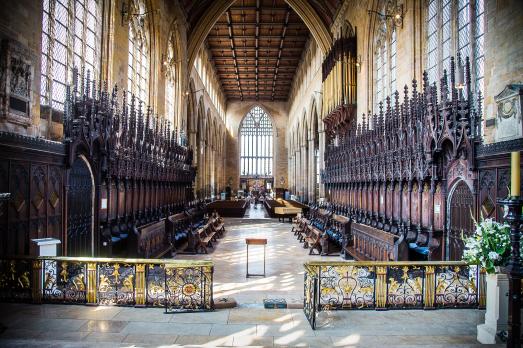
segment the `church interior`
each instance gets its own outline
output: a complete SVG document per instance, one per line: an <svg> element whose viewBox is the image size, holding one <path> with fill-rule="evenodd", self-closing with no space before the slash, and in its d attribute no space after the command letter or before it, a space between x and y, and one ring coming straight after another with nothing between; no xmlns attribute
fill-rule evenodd
<svg viewBox="0 0 523 348"><path fill-rule="evenodd" d="M440 347L521 346L523 252L520 154L523 150L523 39L523 1L510 0L3 0L0 28L0 308L5 315L0 321L0 346L109 347L253 346Z"/></svg>

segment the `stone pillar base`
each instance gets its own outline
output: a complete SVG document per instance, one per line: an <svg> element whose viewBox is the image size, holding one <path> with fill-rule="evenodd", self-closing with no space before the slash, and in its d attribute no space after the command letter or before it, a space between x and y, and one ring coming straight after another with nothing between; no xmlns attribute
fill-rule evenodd
<svg viewBox="0 0 523 348"><path fill-rule="evenodd" d="M502 331L506 331L508 327L508 290L509 292L508 276L505 274L499 273L501 274L490 274L486 275L486 304L485 323L477 326L477 340L483 344L489 344L502 343L499 336L497 334Z"/></svg>

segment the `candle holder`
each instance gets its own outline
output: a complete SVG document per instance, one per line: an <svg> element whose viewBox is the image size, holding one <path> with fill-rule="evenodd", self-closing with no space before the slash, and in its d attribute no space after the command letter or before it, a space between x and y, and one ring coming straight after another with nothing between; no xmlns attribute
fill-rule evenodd
<svg viewBox="0 0 523 348"><path fill-rule="evenodd" d="M509 297L508 320L508 334L507 347L521 347L521 282L523 270L521 259L520 250L521 229L523 200L519 197L510 197L506 199L501 199L496 202L500 205L508 207L508 213L505 219L509 224L511 229L510 233L511 253L509 262L506 268L509 279Z"/></svg>

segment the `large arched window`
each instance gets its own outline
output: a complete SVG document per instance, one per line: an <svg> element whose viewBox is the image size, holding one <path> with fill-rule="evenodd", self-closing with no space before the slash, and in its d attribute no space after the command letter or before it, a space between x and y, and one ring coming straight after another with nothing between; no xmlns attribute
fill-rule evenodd
<svg viewBox="0 0 523 348"><path fill-rule="evenodd" d="M428 0L426 23L427 32L426 59L426 68L430 84L437 82L445 69L449 74L450 64L450 57L460 54L463 62L469 56L471 66L472 84L473 92L480 92L484 95L484 31L485 26L484 11L484 0Z"/></svg>
<svg viewBox="0 0 523 348"><path fill-rule="evenodd" d="M140 18L138 19L133 18L129 23L129 39L128 74L128 84L127 88L129 93L133 94L140 100L147 105L148 104L149 88L149 36L147 19ZM138 2L132 6L138 7L132 11L136 13L146 13L145 5L141 2Z"/></svg>
<svg viewBox="0 0 523 348"><path fill-rule="evenodd" d="M175 39L173 34L170 39L168 44L167 53L167 65L168 63L166 81L165 108L166 117L173 125L173 127L178 128L181 126L177 121L176 112L176 105L177 91L176 86L178 79L176 66L175 51Z"/></svg>
<svg viewBox="0 0 523 348"><path fill-rule="evenodd" d="M271 119L261 107L255 106L247 114L242 121L239 132L240 140L240 172L242 176L272 176L273 158L273 129Z"/></svg>
<svg viewBox="0 0 523 348"><path fill-rule="evenodd" d="M393 94L396 90L396 53L397 49L396 34L395 28L390 26L386 22L382 22L378 29L377 38L375 46L374 59L374 74L375 78L374 85L374 101L376 112L378 112L378 106L380 102L384 102L386 97Z"/></svg>
<svg viewBox="0 0 523 348"><path fill-rule="evenodd" d="M65 100L66 86L71 80L70 76L73 67L79 68L84 67L86 71L90 71L90 78L99 80L100 60L98 54L100 50L101 12L100 5L102 0L77 0L71 1L43 0L41 74L41 96L40 101L41 105L49 105L56 109L63 109L63 104Z"/></svg>

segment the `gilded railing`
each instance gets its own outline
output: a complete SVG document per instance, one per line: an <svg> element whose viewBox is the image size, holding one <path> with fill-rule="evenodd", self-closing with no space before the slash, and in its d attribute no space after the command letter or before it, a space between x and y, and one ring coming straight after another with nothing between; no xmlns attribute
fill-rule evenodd
<svg viewBox="0 0 523 348"><path fill-rule="evenodd" d="M0 260L0 301L44 303L61 303L160 307L165 307L166 311L200 311L214 309L212 290L214 266L210 261L133 259L57 257L40 257L36 258L9 258Z"/></svg>
<svg viewBox="0 0 523 348"><path fill-rule="evenodd" d="M480 308L485 306L485 279L484 274L479 267L460 262L339 262L317 261L305 263L304 290L304 312L312 328L316 328L316 316L319 311L346 309L426 309L449 308Z"/></svg>

